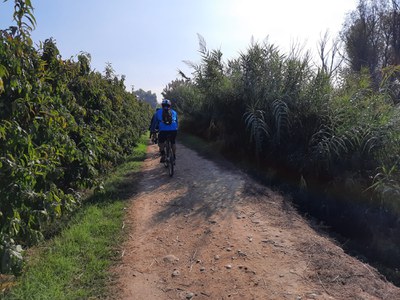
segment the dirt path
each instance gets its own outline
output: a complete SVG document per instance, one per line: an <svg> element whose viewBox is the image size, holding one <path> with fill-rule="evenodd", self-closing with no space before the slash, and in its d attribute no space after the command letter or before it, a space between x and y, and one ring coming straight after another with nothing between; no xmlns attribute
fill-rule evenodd
<svg viewBox="0 0 400 300"><path fill-rule="evenodd" d="M178 157L175 177L169 178L156 155L157 147L153 145L148 147L148 157L144 164L139 193L131 200L125 222L129 239L121 248L122 260L112 271L119 277L111 286L115 299L159 300L168 299L311 299L400 299L400 289L387 282L371 267L345 254L342 249L329 239L320 235L278 194L258 184L244 174L231 168L224 168L197 155L194 151L178 144Z"/></svg>

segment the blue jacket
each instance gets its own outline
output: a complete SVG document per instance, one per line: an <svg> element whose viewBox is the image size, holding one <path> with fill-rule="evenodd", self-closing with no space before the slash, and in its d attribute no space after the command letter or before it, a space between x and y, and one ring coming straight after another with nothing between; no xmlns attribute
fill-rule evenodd
<svg viewBox="0 0 400 300"><path fill-rule="evenodd" d="M162 113L163 109L161 109L156 112L156 122L158 125L159 131L174 131L178 130L178 116L175 110L171 109L172 117L172 123L169 125L165 124L162 119Z"/></svg>

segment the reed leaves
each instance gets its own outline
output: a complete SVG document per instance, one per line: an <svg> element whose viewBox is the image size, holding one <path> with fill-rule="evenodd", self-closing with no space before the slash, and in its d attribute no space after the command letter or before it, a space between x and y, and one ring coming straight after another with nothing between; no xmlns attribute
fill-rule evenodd
<svg viewBox="0 0 400 300"><path fill-rule="evenodd" d="M399 137L400 122L387 85L378 92L374 90L368 71L364 70L358 73L344 72L336 74L341 79L333 84L333 80L323 67L317 69L312 65L309 53L293 46L288 56L284 54L266 40L262 43L252 42L246 51L240 53L238 58L223 62L221 50L207 50L204 38L199 39L201 62L192 66L194 70L192 79L185 75L184 90L180 87L165 89L163 95L179 97L181 111L188 125L196 127L196 132L206 138L218 140L228 152L254 158L259 164L272 165L278 168L283 167L298 173L303 180L338 180L348 174L362 182L371 184L377 168L383 164L388 165L393 164L400 148ZM179 92L188 89L192 91L191 95ZM192 102L196 98L196 106L184 104ZM394 172L394 177L398 179L398 172ZM397 72L397 68L386 71Z"/></svg>

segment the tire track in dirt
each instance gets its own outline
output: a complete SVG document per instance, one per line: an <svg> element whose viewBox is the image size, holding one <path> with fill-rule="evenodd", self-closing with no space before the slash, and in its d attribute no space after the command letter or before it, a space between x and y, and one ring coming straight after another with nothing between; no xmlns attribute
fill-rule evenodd
<svg viewBox="0 0 400 300"><path fill-rule="evenodd" d="M110 270L115 278L110 284L113 299L161 300L166 299L388 299L400 299L400 289L388 282L373 268L349 256L331 240L315 231L291 206L280 194L258 184L247 176L231 167L225 167L203 158L184 146L179 145L175 177L169 178L157 155L157 147L152 145L148 147L148 157L144 163L138 193L130 200L125 221L128 239L121 247L121 261Z"/></svg>

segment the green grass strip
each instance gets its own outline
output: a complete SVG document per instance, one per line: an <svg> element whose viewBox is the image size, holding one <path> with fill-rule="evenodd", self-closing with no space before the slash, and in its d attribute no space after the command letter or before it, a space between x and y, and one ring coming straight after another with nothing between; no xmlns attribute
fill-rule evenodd
<svg viewBox="0 0 400 300"><path fill-rule="evenodd" d="M69 299L89 299L100 298L107 293L105 286L109 276L108 269L116 257L117 246L123 241L122 228L124 213L124 208L127 204L126 200L130 198L135 191L133 181L138 178L138 173L141 163L145 159L146 141L144 137L132 156L111 175L105 184L104 191L91 197L76 214L61 233L51 240L38 247L30 257L24 274L19 278L15 287L1 298L8 299Z"/></svg>

